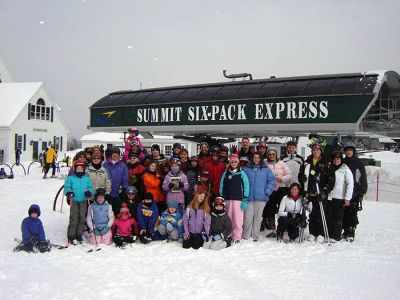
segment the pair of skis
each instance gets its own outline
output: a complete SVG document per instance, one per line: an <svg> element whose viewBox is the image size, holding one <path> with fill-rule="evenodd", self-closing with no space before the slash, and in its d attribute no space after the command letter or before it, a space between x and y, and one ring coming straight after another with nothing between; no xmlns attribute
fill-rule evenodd
<svg viewBox="0 0 400 300"><path fill-rule="evenodd" d="M54 248L60 250L68 248L70 248L70 244L64 245L56 244L49 241L51 240L47 240L47 241L51 248ZM101 250L103 248L101 248L95 247L97 248L92 248L86 251L86 252L90 253L96 251L96 252ZM19 243L23 242L20 239L16 238L14 238L14 241ZM87 247L83 244L72 245L74 246L83 246L85 248Z"/></svg>

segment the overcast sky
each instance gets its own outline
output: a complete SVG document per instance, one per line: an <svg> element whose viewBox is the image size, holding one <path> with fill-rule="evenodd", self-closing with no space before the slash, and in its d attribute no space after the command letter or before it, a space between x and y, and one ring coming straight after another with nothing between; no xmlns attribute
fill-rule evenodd
<svg viewBox="0 0 400 300"><path fill-rule="evenodd" d="M44 81L53 98L60 105L72 135L79 138L87 132L86 127L89 123L89 106L102 97L116 90L139 89L141 81L143 88L224 81L222 70L227 69L229 73L250 72L254 78L265 78L271 76L288 76L367 71L382 69L400 71L400 0L337 0L333 1L275 0L178 1L159 0L155 1L113 0L0 0L0 51L8 63L17 81Z"/></svg>

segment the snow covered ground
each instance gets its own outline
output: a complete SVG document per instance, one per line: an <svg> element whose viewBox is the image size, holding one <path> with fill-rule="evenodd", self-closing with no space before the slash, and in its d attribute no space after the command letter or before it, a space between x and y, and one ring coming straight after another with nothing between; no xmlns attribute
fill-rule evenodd
<svg viewBox="0 0 400 300"><path fill-rule="evenodd" d="M302 244L282 244L270 239L263 239L257 243L243 240L239 245L217 252L209 250L184 250L176 243L153 242L149 245L134 244L131 248L123 250L110 246L103 246L101 251L89 253L85 249L77 247L42 254L12 253L15 243L12 237L20 237L20 224L30 204L35 203L40 204L47 237L55 243L65 243L68 220L67 205L63 207L63 213L52 211L53 198L64 181L57 179L42 180L39 167L31 167L31 175L23 176L18 169L14 180L0 180L0 207L2 207L0 233L0 299L158 299L162 298L185 299L380 299L399 299L400 295L400 204L385 202L375 202L372 193L364 204L364 210L359 214L361 223L354 243L341 242L330 246L306 242ZM395 182L400 174L400 154L388 153L382 155L384 162L380 172ZM398 193L390 196L400 202Z"/></svg>

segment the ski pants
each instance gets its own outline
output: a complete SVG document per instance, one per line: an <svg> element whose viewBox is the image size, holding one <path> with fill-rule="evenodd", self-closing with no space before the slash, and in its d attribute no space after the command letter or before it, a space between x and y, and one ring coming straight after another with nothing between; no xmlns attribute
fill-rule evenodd
<svg viewBox="0 0 400 300"><path fill-rule="evenodd" d="M232 232L230 236L231 236L234 241L237 240L241 240L243 231L243 227L244 213L241 209L241 201L239 200L226 200L225 202L226 208L226 212L230 218L232 223Z"/></svg>
<svg viewBox="0 0 400 300"><path fill-rule="evenodd" d="M278 220L277 235L281 237L286 230L288 233L288 235L291 240L295 240L299 235L299 227L294 224L293 220L294 219L290 220L286 217L282 217L281 215Z"/></svg>
<svg viewBox="0 0 400 300"><path fill-rule="evenodd" d="M212 239L208 239L210 240L208 242L204 242L203 247L204 248L206 249L219 250L227 248L227 242L224 240L213 241Z"/></svg>
<svg viewBox="0 0 400 300"><path fill-rule="evenodd" d="M345 232L345 233L349 231L349 227L355 229L359 223L357 213L358 215L358 210L359 202L362 201L362 196L357 195L357 196L350 200L350 206L345 207L345 209L343 219L343 228Z"/></svg>
<svg viewBox="0 0 400 300"><path fill-rule="evenodd" d="M70 215L68 228L68 232L67 234L69 239L74 239L77 237L81 237L86 228L85 225L87 210L87 205L86 201L79 202L73 201L71 201L70 206Z"/></svg>
<svg viewBox="0 0 400 300"><path fill-rule="evenodd" d="M330 238L334 238L335 240L340 241L341 239L342 228L342 224L344 212L344 200L342 199L337 199L333 198L332 200L327 201L327 216L326 216L329 235Z"/></svg>
<svg viewBox="0 0 400 300"><path fill-rule="evenodd" d="M203 246L204 241L201 234L200 233L198 234L190 233L189 239L187 240L183 240L183 248L187 249L191 248L198 249Z"/></svg>
<svg viewBox="0 0 400 300"><path fill-rule="evenodd" d="M93 245L103 244L108 245L112 244L113 240L112 238L112 234L111 230L107 230L109 231L104 235L96 235L92 233L90 233L89 238L90 243Z"/></svg>
<svg viewBox="0 0 400 300"><path fill-rule="evenodd" d="M263 211L265 206L266 206L266 201L249 201L247 210L244 213L243 239L247 239L251 237L255 240L258 240L260 232Z"/></svg>
<svg viewBox="0 0 400 300"><path fill-rule="evenodd" d="M311 201L312 205L312 210L310 214L309 215L309 230L310 234L316 237L320 236L318 235L324 236L323 224L322 221L320 207L319 201L318 201L316 196L309 196L309 200ZM326 217L326 205L324 200L322 203L324 209L325 215Z"/></svg>
<svg viewBox="0 0 400 300"><path fill-rule="evenodd" d="M158 229L157 229L161 235L165 236L166 235L168 239L170 239L176 241L177 241L179 237L178 230L175 228L172 229L172 231L167 230L166 226L162 224L159 224Z"/></svg>
<svg viewBox="0 0 400 300"><path fill-rule="evenodd" d="M114 235L113 240L114 242L117 247L120 247L124 244L122 243L127 243L131 244L135 242L135 236L126 236Z"/></svg>
<svg viewBox="0 0 400 300"><path fill-rule="evenodd" d="M51 163L46 163L44 172L45 174L43 175L47 176L48 171L49 173L50 168L52 168L52 176L55 176L56 169L55 164Z"/></svg>

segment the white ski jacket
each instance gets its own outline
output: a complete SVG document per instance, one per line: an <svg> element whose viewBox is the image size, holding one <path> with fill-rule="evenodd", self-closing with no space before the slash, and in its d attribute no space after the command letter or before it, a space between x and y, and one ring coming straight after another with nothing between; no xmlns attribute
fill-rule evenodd
<svg viewBox="0 0 400 300"><path fill-rule="evenodd" d="M328 200L332 200L333 198L338 199L347 200L351 200L354 186L354 181L353 176L351 171L346 164L343 164L339 169L335 171L335 184L332 190L328 196Z"/></svg>

